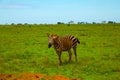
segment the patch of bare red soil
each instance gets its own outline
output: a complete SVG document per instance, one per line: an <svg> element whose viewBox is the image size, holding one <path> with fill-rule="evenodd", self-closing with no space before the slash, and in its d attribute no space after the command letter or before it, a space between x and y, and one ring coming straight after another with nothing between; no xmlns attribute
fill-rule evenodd
<svg viewBox="0 0 120 80"><path fill-rule="evenodd" d="M20 75L10 74L0 74L0 80L81 80L76 78L74 79L68 78L60 75L50 76L49 76L42 74L36 74L28 73L24 73Z"/></svg>

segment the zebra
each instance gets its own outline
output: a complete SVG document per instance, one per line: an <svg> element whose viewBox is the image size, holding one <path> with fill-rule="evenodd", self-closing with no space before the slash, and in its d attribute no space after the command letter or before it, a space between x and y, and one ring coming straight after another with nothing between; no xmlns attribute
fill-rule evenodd
<svg viewBox="0 0 120 80"><path fill-rule="evenodd" d="M69 62L71 61L71 54L72 56L71 48L73 48L76 62L77 62L77 55L76 51L77 43L80 44L80 41L72 35L68 35L61 37L56 34L49 35L51 34L47 33L48 39L49 39L48 44L48 48L50 48L53 44L54 46L54 48L58 56L59 60L59 65L62 65L61 57L62 51L68 51L69 55L68 63Z"/></svg>

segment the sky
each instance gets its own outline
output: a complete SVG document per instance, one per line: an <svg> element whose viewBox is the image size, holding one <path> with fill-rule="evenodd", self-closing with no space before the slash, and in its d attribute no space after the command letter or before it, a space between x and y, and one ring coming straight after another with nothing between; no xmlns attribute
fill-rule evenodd
<svg viewBox="0 0 120 80"><path fill-rule="evenodd" d="M70 21L74 21L75 23L80 22L96 22L107 21L111 21L120 22L120 0L0 0L0 24L8 24L15 23L15 24L19 23L40 24L46 24L44 23L53 24L58 22L62 22L67 23Z"/></svg>

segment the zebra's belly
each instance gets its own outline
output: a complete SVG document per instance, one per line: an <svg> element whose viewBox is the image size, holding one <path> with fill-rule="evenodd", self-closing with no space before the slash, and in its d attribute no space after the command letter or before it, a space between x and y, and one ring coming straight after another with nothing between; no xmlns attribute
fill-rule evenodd
<svg viewBox="0 0 120 80"><path fill-rule="evenodd" d="M62 44L62 48L61 46L62 50L62 51L66 51L70 50L72 46L71 45L71 44L66 42L66 44Z"/></svg>
<svg viewBox="0 0 120 80"><path fill-rule="evenodd" d="M61 51L67 51L71 49L72 48L66 47L65 47L61 49L63 50Z"/></svg>

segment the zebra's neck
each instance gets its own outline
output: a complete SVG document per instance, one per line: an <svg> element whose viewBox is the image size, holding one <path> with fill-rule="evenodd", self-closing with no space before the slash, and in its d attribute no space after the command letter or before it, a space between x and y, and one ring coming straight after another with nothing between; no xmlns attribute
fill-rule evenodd
<svg viewBox="0 0 120 80"><path fill-rule="evenodd" d="M57 50L59 50L60 46L60 39L59 38L55 40L54 41L54 48Z"/></svg>

